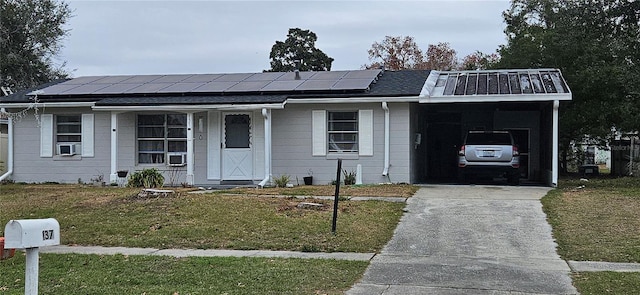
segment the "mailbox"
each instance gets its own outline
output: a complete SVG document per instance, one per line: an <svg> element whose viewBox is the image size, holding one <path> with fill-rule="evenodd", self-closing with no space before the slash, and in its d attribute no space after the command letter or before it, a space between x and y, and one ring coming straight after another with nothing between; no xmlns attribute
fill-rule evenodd
<svg viewBox="0 0 640 295"><path fill-rule="evenodd" d="M5 248L25 249L56 245L60 245L60 227L58 221L52 217L47 219L36 219L12 220L7 223L5 227Z"/></svg>

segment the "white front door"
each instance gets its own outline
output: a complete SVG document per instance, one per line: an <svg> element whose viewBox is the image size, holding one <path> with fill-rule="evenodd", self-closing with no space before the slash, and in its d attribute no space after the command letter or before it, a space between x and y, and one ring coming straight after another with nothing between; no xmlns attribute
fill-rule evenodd
<svg viewBox="0 0 640 295"><path fill-rule="evenodd" d="M222 157L222 180L253 180L253 175L252 140L251 113L225 113L223 120Z"/></svg>

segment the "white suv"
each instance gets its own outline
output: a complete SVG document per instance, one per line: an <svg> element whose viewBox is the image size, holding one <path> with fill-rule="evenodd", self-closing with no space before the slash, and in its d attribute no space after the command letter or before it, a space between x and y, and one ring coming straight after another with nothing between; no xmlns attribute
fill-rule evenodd
<svg viewBox="0 0 640 295"><path fill-rule="evenodd" d="M506 131L469 131L466 136L458 154L458 175L460 180L465 182L472 176L506 177L510 184L518 185L520 178L519 168L520 166L518 149L510 132Z"/></svg>

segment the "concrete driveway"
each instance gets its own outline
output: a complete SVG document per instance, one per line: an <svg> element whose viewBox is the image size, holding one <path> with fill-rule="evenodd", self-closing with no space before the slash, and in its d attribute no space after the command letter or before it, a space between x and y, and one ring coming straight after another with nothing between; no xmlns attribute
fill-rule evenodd
<svg viewBox="0 0 640 295"><path fill-rule="evenodd" d="M569 266L556 253L551 231L539 200L548 192L549 187L463 186L436 185L422 187L408 202L407 209L391 240L379 255L372 260L361 281L345 294L517 294L578 294L571 282Z"/></svg>

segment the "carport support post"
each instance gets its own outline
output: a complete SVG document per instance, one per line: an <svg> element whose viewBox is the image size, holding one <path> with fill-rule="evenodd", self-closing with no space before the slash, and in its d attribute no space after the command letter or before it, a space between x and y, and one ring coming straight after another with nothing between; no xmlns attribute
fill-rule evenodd
<svg viewBox="0 0 640 295"><path fill-rule="evenodd" d="M25 279L25 295L38 295L38 291L39 259L39 247L33 248L26 248L26 256Z"/></svg>
<svg viewBox="0 0 640 295"><path fill-rule="evenodd" d="M342 161L342 159L338 159L337 169L336 180L336 186L334 200L333 212L332 225L332 233L335 234L336 232L337 223L338 201L339 197L340 181Z"/></svg>

